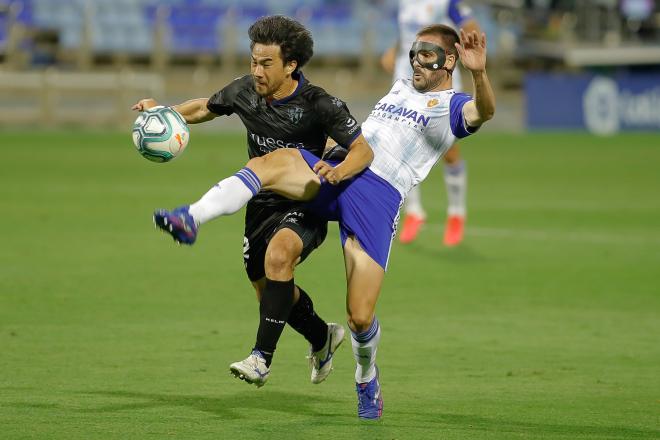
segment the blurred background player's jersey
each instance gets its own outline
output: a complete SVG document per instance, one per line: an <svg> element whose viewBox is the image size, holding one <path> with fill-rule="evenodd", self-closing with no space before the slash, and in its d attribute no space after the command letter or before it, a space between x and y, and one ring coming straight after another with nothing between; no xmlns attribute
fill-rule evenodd
<svg viewBox="0 0 660 440"><path fill-rule="evenodd" d="M394 80L411 78L411 68L408 54L413 42L415 41L417 32L423 27L433 24L443 24L458 29L463 22L471 18L471 9L457 0L400 0L398 12L399 41L394 74ZM455 74L453 78L453 89L461 90L460 74Z"/></svg>

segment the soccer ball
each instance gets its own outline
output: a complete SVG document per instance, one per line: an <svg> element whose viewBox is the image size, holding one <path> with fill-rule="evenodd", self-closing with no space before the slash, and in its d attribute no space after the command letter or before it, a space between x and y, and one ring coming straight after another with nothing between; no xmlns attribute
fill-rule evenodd
<svg viewBox="0 0 660 440"><path fill-rule="evenodd" d="M140 154L148 160L156 162L167 162L181 155L187 146L189 139L189 130L185 121L179 113L169 107L161 106L155 106L141 113L137 118L133 126L132 135L134 144Z"/></svg>

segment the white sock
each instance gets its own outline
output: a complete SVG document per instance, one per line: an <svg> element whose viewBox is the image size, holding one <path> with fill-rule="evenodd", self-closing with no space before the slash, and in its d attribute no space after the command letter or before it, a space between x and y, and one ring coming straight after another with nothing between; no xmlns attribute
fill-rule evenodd
<svg viewBox="0 0 660 440"><path fill-rule="evenodd" d="M251 198L258 193L261 186L261 182L253 171L248 168L243 168L234 175L224 179L217 184L212 188L198 201L190 205L189 212L198 226L220 216L232 214L236 212L246 205Z"/></svg>
<svg viewBox="0 0 660 440"><path fill-rule="evenodd" d="M458 216L465 217L466 215L467 172L467 168L464 160L462 160L452 165L445 165L445 170L444 177L447 191L448 201L448 208L447 212L449 216Z"/></svg>
<svg viewBox="0 0 660 440"><path fill-rule="evenodd" d="M411 214L415 215L424 219L426 218L426 214L422 206L421 197L421 191L419 185L415 185L410 191L406 197L405 204L405 211L407 214Z"/></svg>
<svg viewBox="0 0 660 440"><path fill-rule="evenodd" d="M358 334L351 332L351 340L353 352L357 363L355 375L355 379L357 383L365 383L370 381L376 377L376 371L375 364L377 349L381 333L378 321L375 316L372 324L368 330Z"/></svg>

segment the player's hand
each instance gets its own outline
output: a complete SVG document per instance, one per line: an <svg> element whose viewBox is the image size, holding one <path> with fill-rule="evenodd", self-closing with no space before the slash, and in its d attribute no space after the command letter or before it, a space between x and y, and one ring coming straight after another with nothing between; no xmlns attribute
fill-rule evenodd
<svg viewBox="0 0 660 440"><path fill-rule="evenodd" d="M335 168L327 163L323 161L319 161L314 165L313 169L316 174L323 179L324 179L333 185L337 185L341 181L341 177Z"/></svg>
<svg viewBox="0 0 660 440"><path fill-rule="evenodd" d="M147 98L139 101L131 107L131 110L141 111L145 111L149 109L158 105L157 101L151 98Z"/></svg>
<svg viewBox="0 0 660 440"><path fill-rule="evenodd" d="M484 71L486 66L486 35L482 32L480 36L476 31L469 32L465 32L461 27L460 32L460 44L455 42L455 46L459 54L459 57L464 67L471 71Z"/></svg>

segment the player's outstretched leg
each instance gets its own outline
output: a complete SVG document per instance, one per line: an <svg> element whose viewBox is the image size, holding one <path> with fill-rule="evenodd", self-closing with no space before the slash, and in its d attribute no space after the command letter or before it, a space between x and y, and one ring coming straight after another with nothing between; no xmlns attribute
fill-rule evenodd
<svg viewBox="0 0 660 440"><path fill-rule="evenodd" d="M314 347L310 343L310 353L309 357L311 369L311 383L318 384L323 382L328 376L332 370L332 361L334 353L344 340L345 331L341 325L334 323L328 323L327 337L325 345L320 349L314 352Z"/></svg>
<svg viewBox="0 0 660 440"><path fill-rule="evenodd" d="M278 149L266 155L251 159L246 166L233 175L222 180L204 194L201 199L189 206L178 208L172 211L162 210L157 210L153 218L159 227L172 235L176 241L186 244L191 244L196 240L178 231L180 225L187 234L187 228L178 224L170 228L171 219L167 218L167 225L164 219L167 215L184 211L186 215L192 217L192 223L195 227L195 234L200 225L221 216L234 214L249 202L261 189L270 190L289 198L297 200L309 200L315 196L320 186L319 178L309 167L298 150L292 149Z"/></svg>
<svg viewBox="0 0 660 440"><path fill-rule="evenodd" d="M189 206L183 206L170 211L162 209L156 210L153 217L157 227L169 234L179 243L191 245L195 242L199 226L204 223L220 215L233 214L244 206L260 189L261 183L254 173L249 168L243 168L235 174L221 181L208 191L201 199Z"/></svg>
<svg viewBox="0 0 660 440"><path fill-rule="evenodd" d="M233 376L246 382L261 387L265 384L270 374L270 370L268 366L266 366L266 361L263 354L257 350L253 350L247 358L241 361L230 364L230 372Z"/></svg>
<svg viewBox="0 0 660 440"><path fill-rule="evenodd" d="M177 243L191 245L195 242L197 235L197 226L189 212L189 206L182 206L171 211L163 210L158 210L154 212L153 219L156 226L163 231L171 235Z"/></svg>
<svg viewBox="0 0 660 440"><path fill-rule="evenodd" d="M405 207L405 215L401 232L399 237L399 241L404 244L414 241L425 222L426 216L421 203L421 192L418 185L412 188L407 197Z"/></svg>

